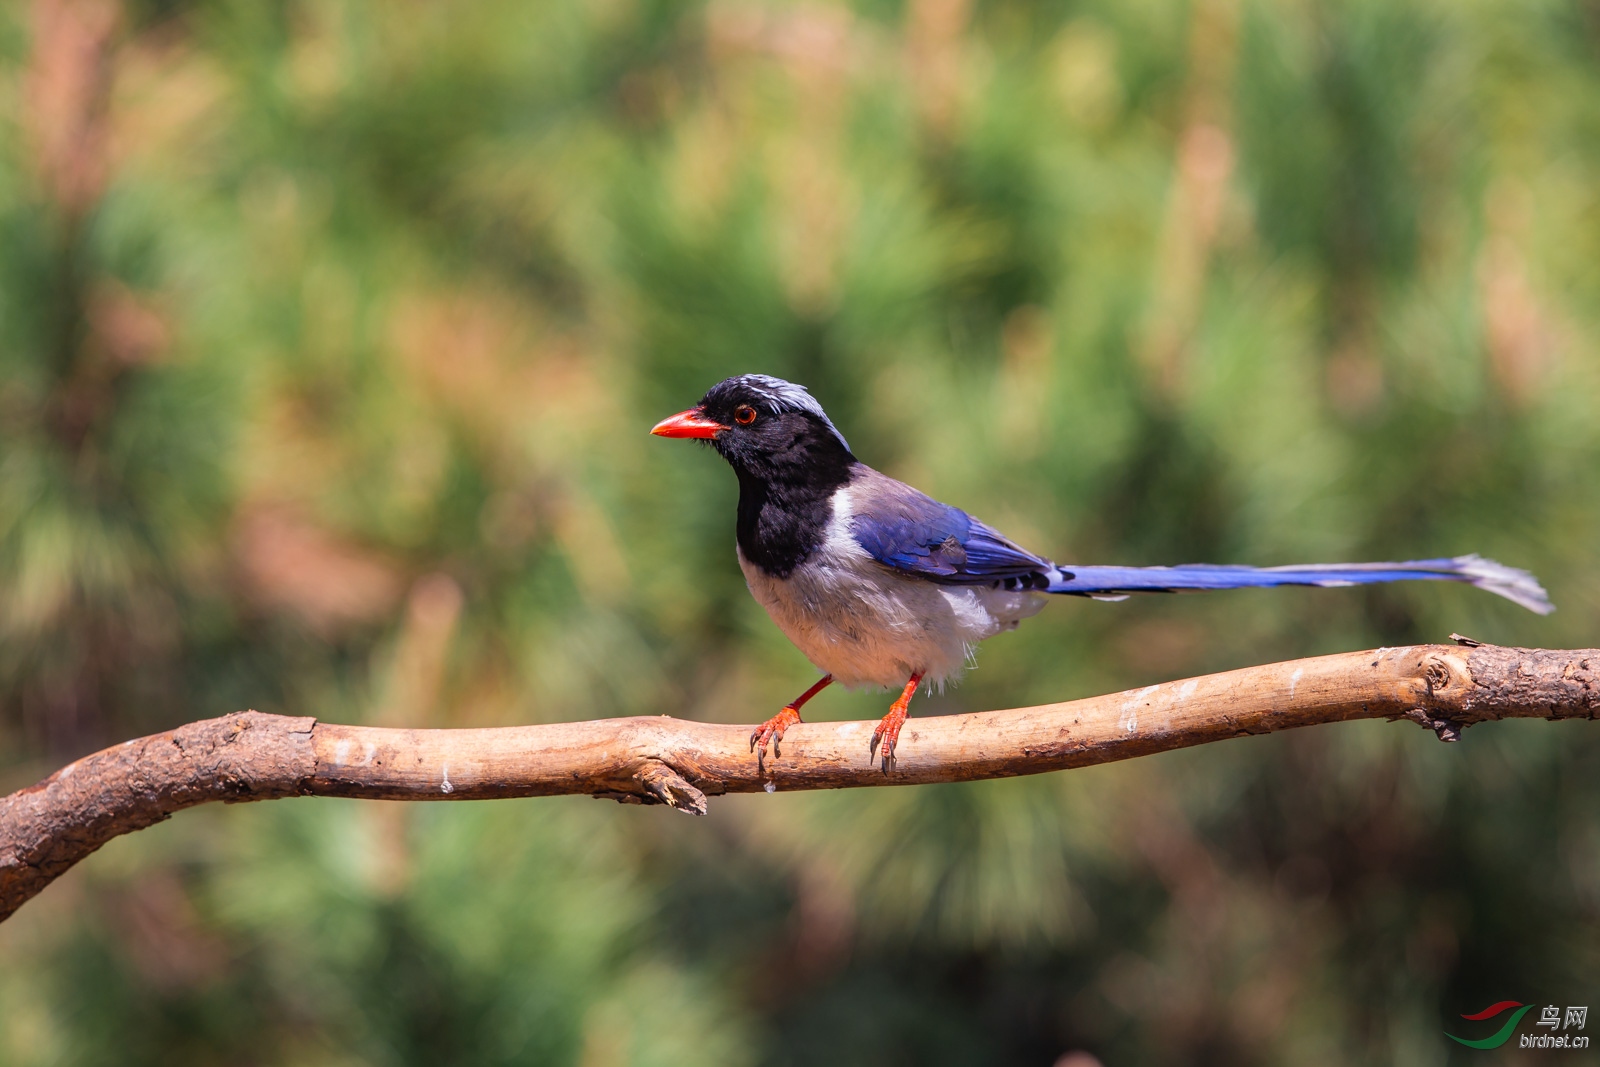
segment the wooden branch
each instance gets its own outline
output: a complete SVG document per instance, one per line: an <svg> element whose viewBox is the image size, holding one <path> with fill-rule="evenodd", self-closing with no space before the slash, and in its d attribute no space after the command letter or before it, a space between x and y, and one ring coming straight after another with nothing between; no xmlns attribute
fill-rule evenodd
<svg viewBox="0 0 1600 1067"><path fill-rule="evenodd" d="M792 726L762 775L749 748L750 727L642 717L489 729L412 730L351 726L246 711L123 743L76 761L43 781L0 800L0 921L66 870L116 836L151 826L181 809L211 801L240 802L309 795L396 800L461 800L581 793L705 814L708 794L948 782L1016 776L1103 763L1239 736L1360 718L1411 719L1454 741L1468 724L1511 717L1600 718L1600 650L1551 651L1482 646L1457 638L1464 647L1429 645L1350 653L1259 666L1109 695L1037 707L908 720L893 773L886 776L868 756L871 722L817 722Z"/></svg>

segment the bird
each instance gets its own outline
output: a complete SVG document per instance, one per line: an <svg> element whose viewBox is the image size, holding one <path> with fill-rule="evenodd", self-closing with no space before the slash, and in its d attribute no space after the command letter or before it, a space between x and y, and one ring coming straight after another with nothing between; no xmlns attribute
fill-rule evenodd
<svg viewBox="0 0 1600 1067"><path fill-rule="evenodd" d="M915 691L957 681L979 643L1039 612L1052 594L1118 601L1136 593L1288 586L1340 587L1406 580L1444 580L1468 583L1544 615L1554 607L1532 574L1476 555L1386 563L1317 564L1258 568L1244 565L1100 566L1060 564L1021 547L993 527L859 461L818 400L803 385L752 372L725 379L708 390L697 405L659 421L650 432L663 438L695 439L714 448L733 468L740 486L735 525L736 556L751 593L794 645L824 674L820 680L753 731L749 744L763 775L769 740L777 759L785 731L800 721L803 706L833 682L852 688L901 689L869 741L868 762L881 757L881 771L892 774L901 731Z"/></svg>

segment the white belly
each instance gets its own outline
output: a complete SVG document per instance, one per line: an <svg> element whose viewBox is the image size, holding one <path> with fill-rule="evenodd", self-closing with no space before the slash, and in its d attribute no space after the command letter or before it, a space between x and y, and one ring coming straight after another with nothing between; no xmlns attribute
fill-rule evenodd
<svg viewBox="0 0 1600 1067"><path fill-rule="evenodd" d="M1046 598L1037 592L1004 590L983 586L946 586L902 575L872 559L849 534L849 503L843 490L833 498L834 510L825 544L784 580L764 575L739 552L739 561L752 594L791 641L820 669L845 686L900 687L916 672L935 685L957 678L970 660L974 645L1040 611Z"/></svg>

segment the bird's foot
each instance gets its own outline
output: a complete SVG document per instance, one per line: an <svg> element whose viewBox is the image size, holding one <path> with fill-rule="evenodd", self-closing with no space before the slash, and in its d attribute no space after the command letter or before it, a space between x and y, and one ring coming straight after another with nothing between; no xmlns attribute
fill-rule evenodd
<svg viewBox="0 0 1600 1067"><path fill-rule="evenodd" d="M753 731L750 740L751 749L758 753L758 774L764 774L764 762L768 740L772 741L775 758L780 756L779 743L787 728L801 721L800 709L813 697L832 682L832 674L823 677L799 697L783 708L780 712Z"/></svg>
<svg viewBox="0 0 1600 1067"><path fill-rule="evenodd" d="M780 712L762 724L750 735L750 748L758 754L758 773L764 772L764 762L768 741L772 741L774 758L781 756L779 744L787 728L802 721L799 710L794 705L784 706Z"/></svg>
<svg viewBox="0 0 1600 1067"><path fill-rule="evenodd" d="M902 692L875 729L869 745L869 762L878 755L880 744L882 749L882 771L888 775L895 767L895 750L900 732L907 718L909 704L924 674L919 672L912 675Z"/></svg>
<svg viewBox="0 0 1600 1067"><path fill-rule="evenodd" d="M896 762L894 753L900 732L907 718L906 707L897 701L879 723L875 729L869 745L869 762L876 757L881 743L882 753L882 770L886 775L893 770Z"/></svg>

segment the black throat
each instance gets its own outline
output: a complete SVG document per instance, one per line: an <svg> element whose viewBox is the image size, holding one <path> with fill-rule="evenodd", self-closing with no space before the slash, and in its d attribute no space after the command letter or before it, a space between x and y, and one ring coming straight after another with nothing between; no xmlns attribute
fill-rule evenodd
<svg viewBox="0 0 1600 1067"><path fill-rule="evenodd" d="M834 494L849 481L854 458L840 448L841 456L812 457L813 461L799 466L761 464L766 469L752 469L742 464L734 464L740 486L736 531L737 543L745 559L767 575L785 579L823 544L832 515Z"/></svg>

